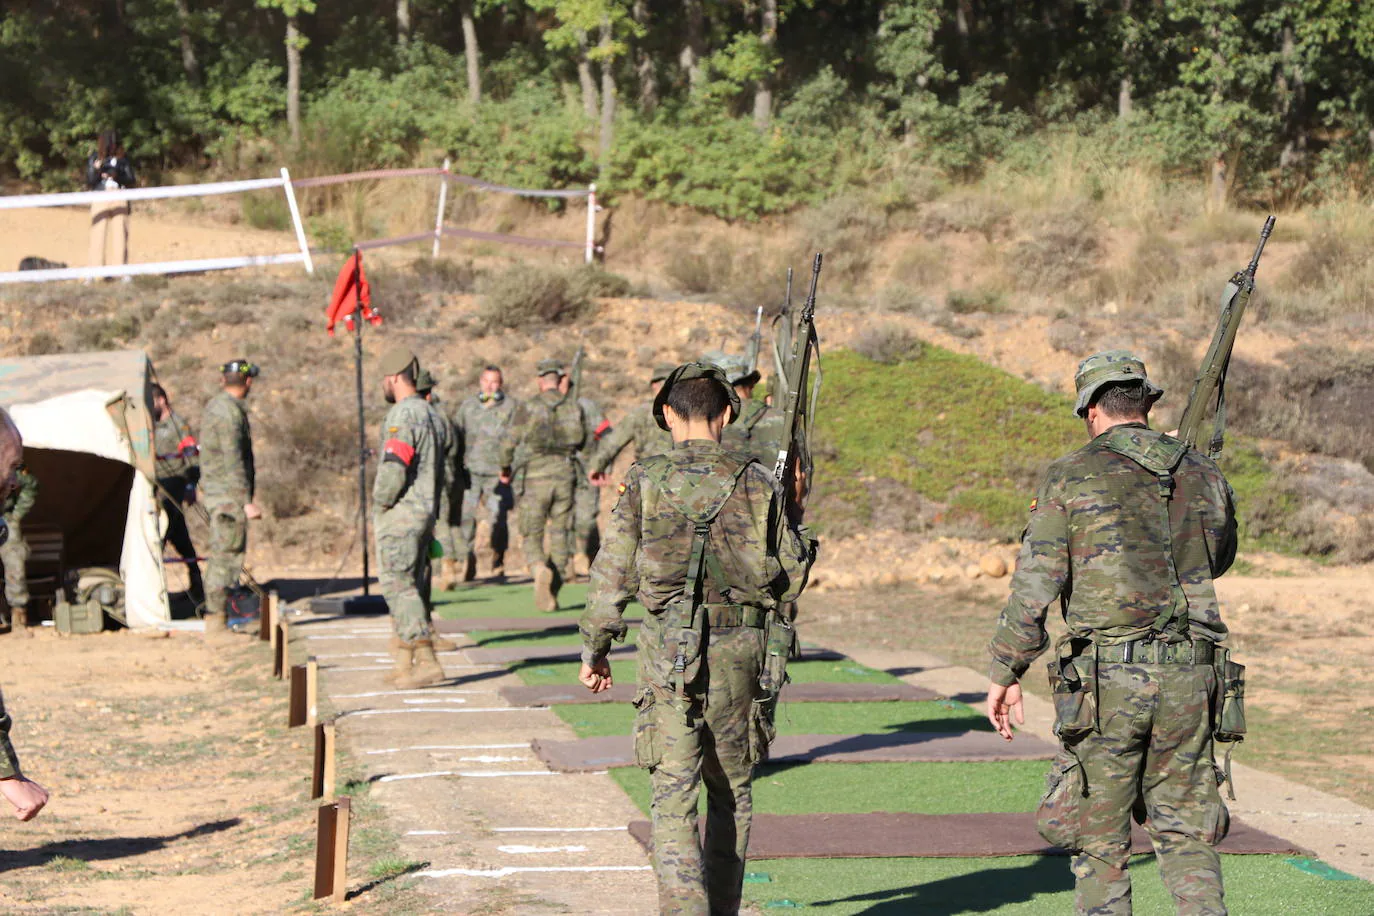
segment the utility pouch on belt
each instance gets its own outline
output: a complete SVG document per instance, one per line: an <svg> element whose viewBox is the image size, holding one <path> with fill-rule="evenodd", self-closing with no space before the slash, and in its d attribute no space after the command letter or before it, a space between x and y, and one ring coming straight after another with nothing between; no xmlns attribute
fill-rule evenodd
<svg viewBox="0 0 1374 916"><path fill-rule="evenodd" d="M786 670L789 659L793 656L794 647L796 643L796 629L776 611L768 615L766 626L766 653L760 676L759 685L762 692L775 698L781 689L788 681Z"/></svg>
<svg viewBox="0 0 1374 916"><path fill-rule="evenodd" d="M1229 657L1229 649L1218 646L1215 650L1214 659L1216 686L1212 705L1213 715L1212 728L1214 740L1227 744L1223 768L1224 778L1228 788L1228 798L1235 801L1235 796L1231 768L1231 755L1236 745L1245 739L1246 731L1244 704L1245 682L1245 666L1232 662Z"/></svg>
<svg viewBox="0 0 1374 916"><path fill-rule="evenodd" d="M1059 655L1048 667L1050 687L1056 712L1055 735L1068 740L1080 738L1096 731L1098 727L1097 684L1096 658L1092 651L1092 645L1084 640L1072 639L1061 643Z"/></svg>

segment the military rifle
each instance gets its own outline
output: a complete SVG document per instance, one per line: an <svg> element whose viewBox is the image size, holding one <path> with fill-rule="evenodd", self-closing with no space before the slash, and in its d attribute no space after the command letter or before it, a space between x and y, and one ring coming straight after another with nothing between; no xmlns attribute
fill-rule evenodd
<svg viewBox="0 0 1374 916"><path fill-rule="evenodd" d="M582 366L585 354L584 347L579 346L572 361L569 377L570 382L568 395L576 398L580 398L580 386L582 378Z"/></svg>
<svg viewBox="0 0 1374 916"><path fill-rule="evenodd" d="M792 497L790 480L797 468L809 479L812 464L808 441L820 379L819 364L819 342L815 331L814 320L818 282L823 258L820 252L814 258L811 282L807 298L799 311L793 316L791 308L784 308L779 331L785 331L785 340L775 340L775 361L778 367L779 393L783 400L783 433L774 470L775 478L786 486L788 499ZM806 390L813 357L818 361L811 392Z"/></svg>
<svg viewBox="0 0 1374 916"><path fill-rule="evenodd" d="M762 338L762 328L763 306L757 307L755 327L747 345L745 353L746 367L749 372L757 370L758 359Z"/></svg>
<svg viewBox="0 0 1374 916"><path fill-rule="evenodd" d="M1248 266L1233 276L1224 289L1220 302L1220 314L1215 332L1191 391L1188 402L1178 428L1178 438L1192 448L1197 448L1205 409L1214 398L1216 406L1213 432L1207 448L1208 457L1217 457L1223 448L1226 417L1225 382L1240 322L1254 290L1257 267L1275 223L1275 217L1271 215L1265 220L1256 250Z"/></svg>

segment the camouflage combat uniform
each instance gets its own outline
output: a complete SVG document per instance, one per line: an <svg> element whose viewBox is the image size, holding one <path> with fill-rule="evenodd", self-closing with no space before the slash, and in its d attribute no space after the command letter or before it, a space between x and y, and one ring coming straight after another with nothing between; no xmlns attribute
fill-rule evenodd
<svg viewBox="0 0 1374 916"><path fill-rule="evenodd" d="M188 423L170 410L168 416L156 423L154 432L157 482L160 488L159 501L168 523L163 536L164 546L168 541L186 562L192 600L199 604L204 601L203 584L194 546L186 522L184 505L194 499L195 487L199 479L199 446Z"/></svg>
<svg viewBox="0 0 1374 916"><path fill-rule="evenodd" d="M721 442L727 448L748 454L755 458L767 468L771 469L776 463L782 431L782 412L771 407L763 401L751 398L742 401L741 415L736 421L725 428Z"/></svg>
<svg viewBox="0 0 1374 916"><path fill-rule="evenodd" d="M416 394L394 403L382 423L381 461L373 484L373 512L380 587L388 605L396 635L408 644L430 637L428 594L429 550L444 482L445 429L435 409Z"/></svg>
<svg viewBox="0 0 1374 916"><path fill-rule="evenodd" d="M460 483L461 473L460 465L461 443L452 421L447 414L437 394L420 391L421 395L433 409L436 421L441 427L446 445L442 457L444 483L440 490L433 538L442 546L444 556L451 559L460 556L457 530L458 524L453 497L461 493Z"/></svg>
<svg viewBox="0 0 1374 916"><path fill-rule="evenodd" d="M1050 467L1033 503L1009 600L990 646L992 682L1015 684L1046 647L1045 616L1049 604L1060 600L1068 630L1050 667L1061 745L1040 810L1040 828L1046 839L1074 851L1078 913L1104 916L1130 914L1129 829L1133 807L1152 837L1163 877L1181 914L1225 914L1220 861L1214 847L1229 827L1213 753L1214 646L1226 637L1212 581L1228 569L1235 554L1235 522L1231 489L1213 460L1140 423L1115 426Z"/></svg>
<svg viewBox="0 0 1374 916"><path fill-rule="evenodd" d="M3 516L9 530L8 540L0 549L0 563L4 563L5 595L15 626L25 625L29 594L26 567L29 549L22 532L22 521L32 508L37 498L38 483L35 477L21 465L17 473L18 485L7 497L3 506Z"/></svg>
<svg viewBox="0 0 1374 916"><path fill-rule="evenodd" d="M786 524L779 486L763 467L708 440L694 440L676 446L667 454L645 459L630 468L592 570L587 609L581 620L584 661L591 665L605 658L613 640L623 639L627 628L621 612L636 597L649 612L639 634L639 670L635 738L637 762L651 774L655 871L662 914L725 914L738 913L750 826L753 768L766 749L760 683L765 654L765 621L781 604L800 595L816 550L809 533ZM694 586L688 582L695 525L684 510L712 520L706 538L700 596L708 623L703 652L678 681L672 670L677 641L665 637L692 602ZM704 780L708 795L704 850L697 829L698 796Z"/></svg>
<svg viewBox="0 0 1374 916"><path fill-rule="evenodd" d="M201 499L209 514L211 539L205 580L206 616L226 616L228 607L228 590L238 584L246 550L248 525L244 506L252 502L255 490L255 468L250 423L244 401L223 390L208 402L202 414L200 447Z"/></svg>
<svg viewBox="0 0 1374 916"><path fill-rule="evenodd" d="M460 561L475 551L476 530L479 512L484 509L490 526L491 548L497 560L503 560L509 541L507 516L514 503L511 486L500 482L501 462L501 444L517 408L517 402L508 396L485 405L477 394L463 401L453 415L452 421L461 446L461 463L467 479L461 503L459 527L455 539L453 557Z"/></svg>
<svg viewBox="0 0 1374 916"><path fill-rule="evenodd" d="M588 478L590 464L602 435L611 431L611 425L595 402L587 398L578 398L577 402L581 411L583 420L583 446L575 455L574 498L572 518L573 553L585 555L589 559L595 555L599 539L596 535L596 526L600 503L600 489L592 485Z"/></svg>
<svg viewBox="0 0 1374 916"><path fill-rule="evenodd" d="M553 568L561 575L568 567L572 552L571 522L577 467L575 455L587 445L587 424L583 408L577 399L551 389L519 404L504 437L499 458L499 466L512 468L516 476L516 495L520 502L519 527L523 540L526 559L532 574L552 560ZM546 525L549 530L550 546L546 555L544 543Z"/></svg>
<svg viewBox="0 0 1374 916"><path fill-rule="evenodd" d="M601 439L589 463L589 471L595 473L605 473L625 447L633 443L635 450L635 460L640 461L653 456L667 453L672 447L671 433L659 429L648 404L633 409Z"/></svg>

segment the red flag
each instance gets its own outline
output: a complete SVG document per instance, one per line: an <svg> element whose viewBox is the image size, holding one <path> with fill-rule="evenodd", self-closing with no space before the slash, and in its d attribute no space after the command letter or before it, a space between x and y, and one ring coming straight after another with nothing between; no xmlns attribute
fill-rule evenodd
<svg viewBox="0 0 1374 916"><path fill-rule="evenodd" d="M371 308L370 287L363 271L361 253L356 251L345 262L337 278L327 311L327 331L333 337L336 322L343 318L348 330L353 330L354 314L360 302L362 307L362 317L374 325L382 324L382 317Z"/></svg>

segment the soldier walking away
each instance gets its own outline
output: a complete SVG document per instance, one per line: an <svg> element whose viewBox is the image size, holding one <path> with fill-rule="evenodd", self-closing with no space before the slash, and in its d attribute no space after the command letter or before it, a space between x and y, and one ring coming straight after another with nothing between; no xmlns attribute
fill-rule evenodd
<svg viewBox="0 0 1374 916"><path fill-rule="evenodd" d="M9 607L9 621L0 621L4 629L28 635L28 609L29 596L26 564L29 554L29 548L23 536L22 521L35 504L38 492L37 480L21 462L16 472L16 486L8 491L3 502L3 518L9 535L0 548L0 560L3 564L5 581L5 597Z"/></svg>
<svg viewBox="0 0 1374 916"><path fill-rule="evenodd" d="M185 508L195 504L200 473L198 443L189 424L174 412L165 389L158 383L153 388L153 404L156 417L154 440L156 455L156 474L161 508L168 521L163 537L163 547L169 541L185 563L189 579L189 596L196 607L205 603L204 587L195 549L186 523Z"/></svg>
<svg viewBox="0 0 1374 916"><path fill-rule="evenodd" d="M560 382L560 391L566 396L574 396L581 411L583 424L583 445L573 456L575 466L572 522L573 556L571 565L567 571L568 576L584 576L589 573L591 562L599 546L600 537L597 525L601 492L592 485L588 476L588 466L603 435L613 432L611 425L595 402L572 391L572 379L566 374Z"/></svg>
<svg viewBox="0 0 1374 916"><path fill-rule="evenodd" d="M114 256L111 260L120 265L128 263L128 245L130 202L126 200L93 202L90 209L91 227L89 254L89 266L103 266L109 262L106 257L109 237L114 239ZM87 189L93 191L108 191L134 187L135 175L116 131L110 130L100 134L96 151L87 159L86 174Z"/></svg>
<svg viewBox="0 0 1374 916"><path fill-rule="evenodd" d="M27 821L36 817L48 801L48 793L43 787L22 775L18 758L9 738L11 720L5 710L2 696L0 696L0 794L13 807L18 820ZM19 483L17 476L22 465L23 445L21 435L7 412L0 407L0 500L8 504ZM0 525L0 547L7 543L7 529Z"/></svg>
<svg viewBox="0 0 1374 916"><path fill-rule="evenodd" d="M502 481L512 482L520 505L519 522L527 563L534 582L534 604L539 611L557 611L557 595L572 555L571 528L576 470L575 454L584 447L587 433L584 412L578 401L564 392L562 384L567 372L561 359L544 359L537 364L538 395L519 404L501 446ZM547 554L543 545L547 528L550 546Z"/></svg>
<svg viewBox="0 0 1374 916"><path fill-rule="evenodd" d="M730 381L740 400L741 416L724 431L723 444L726 448L750 455L769 468L776 462L782 434L782 413L763 400L755 400L753 394L762 374L756 369L751 369L743 356L721 355L714 360Z"/></svg>
<svg viewBox="0 0 1374 916"><path fill-rule="evenodd" d="M1076 414L1085 419L1090 443L1051 464L1033 502L1008 602L990 645L989 720L1010 741L1012 720L1023 722L1020 679L1048 644L1045 621L1048 606L1059 600L1067 629L1049 666L1060 746L1038 814L1041 835L1072 852L1078 914L1124 916L1131 913L1130 826L1133 816L1151 836L1163 879L1181 914L1226 914L1220 860L1214 847L1227 833L1230 818L1217 790L1222 773L1215 765L1213 733L1223 734L1218 669L1227 669L1226 635L1212 581L1230 568L1237 544L1232 490L1213 460L1148 426L1149 411L1163 391L1148 379L1144 364L1126 351L1112 350L1089 357L1078 366Z"/></svg>
<svg viewBox="0 0 1374 916"><path fill-rule="evenodd" d="M669 452L672 447L671 434L659 428L653 416L652 401L675 366L665 364L654 367L650 379L651 399L631 409L620 422L602 436L589 463L588 481L596 486L604 486L608 480L606 473L621 452L632 443L636 461Z"/></svg>
<svg viewBox="0 0 1374 916"><path fill-rule="evenodd" d="M452 419L458 441L465 486L461 499L460 520L451 563L444 563L445 588L455 588L458 581L472 581L476 574L476 535L479 513L484 512L489 525L491 575L504 575L505 555L508 545L508 514L515 504L510 482L501 478L501 443L513 418L517 402L504 393L502 369L489 364L480 372L478 393L462 401ZM450 491L457 495L459 484L455 482Z"/></svg>
<svg viewBox="0 0 1374 916"><path fill-rule="evenodd" d="M416 378L416 391L431 407L434 422L442 429L445 443L442 456L444 482L439 488L439 501L432 542L440 545L443 551L441 561L451 561L453 530L450 524L452 481L460 471L457 466L459 447L451 420L444 413L434 389L438 382L428 370L421 367ZM425 587L423 595L433 648L437 652L455 651L458 647L455 642L439 635L434 629L432 619L433 552L425 552L426 567L423 579Z"/></svg>
<svg viewBox="0 0 1374 916"><path fill-rule="evenodd" d="M384 352L380 365L384 398L391 405L382 425L380 460L374 483L373 510L380 587L388 605L395 631L391 645L394 670L383 679L403 689L427 686L444 681L445 675L436 656L430 623L429 580L429 553L444 480L445 429L438 420L437 411L417 394L416 383L420 370L417 358L402 345Z"/></svg>
<svg viewBox="0 0 1374 916"><path fill-rule="evenodd" d="M771 472L747 456L721 448L721 432L739 411L737 396L717 367L693 362L674 371L655 398L653 409L659 427L670 431L675 445L669 453L645 459L630 468L609 522L603 547L593 565L587 608L579 623L584 647L579 680L596 694L613 686L608 656L612 643L625 638L624 608L636 598L648 611L640 633L635 738L637 764L649 770L652 787L653 863L658 883L660 914L738 914L752 813L751 792L754 765L765 760L772 735L772 696L761 681L773 674L764 664L779 607L802 593L817 544L801 523L805 478L799 473L793 498L787 500ZM698 797L703 781L708 795L704 848L698 832Z"/></svg>
<svg viewBox="0 0 1374 916"><path fill-rule="evenodd" d="M221 365L222 391L209 401L203 411L200 445L200 497L209 514L210 546L205 582L205 630L208 638L217 638L227 633L228 591L240 582L247 543L248 522L263 517L253 500L255 492L255 463L246 402L260 368L242 357Z"/></svg>

